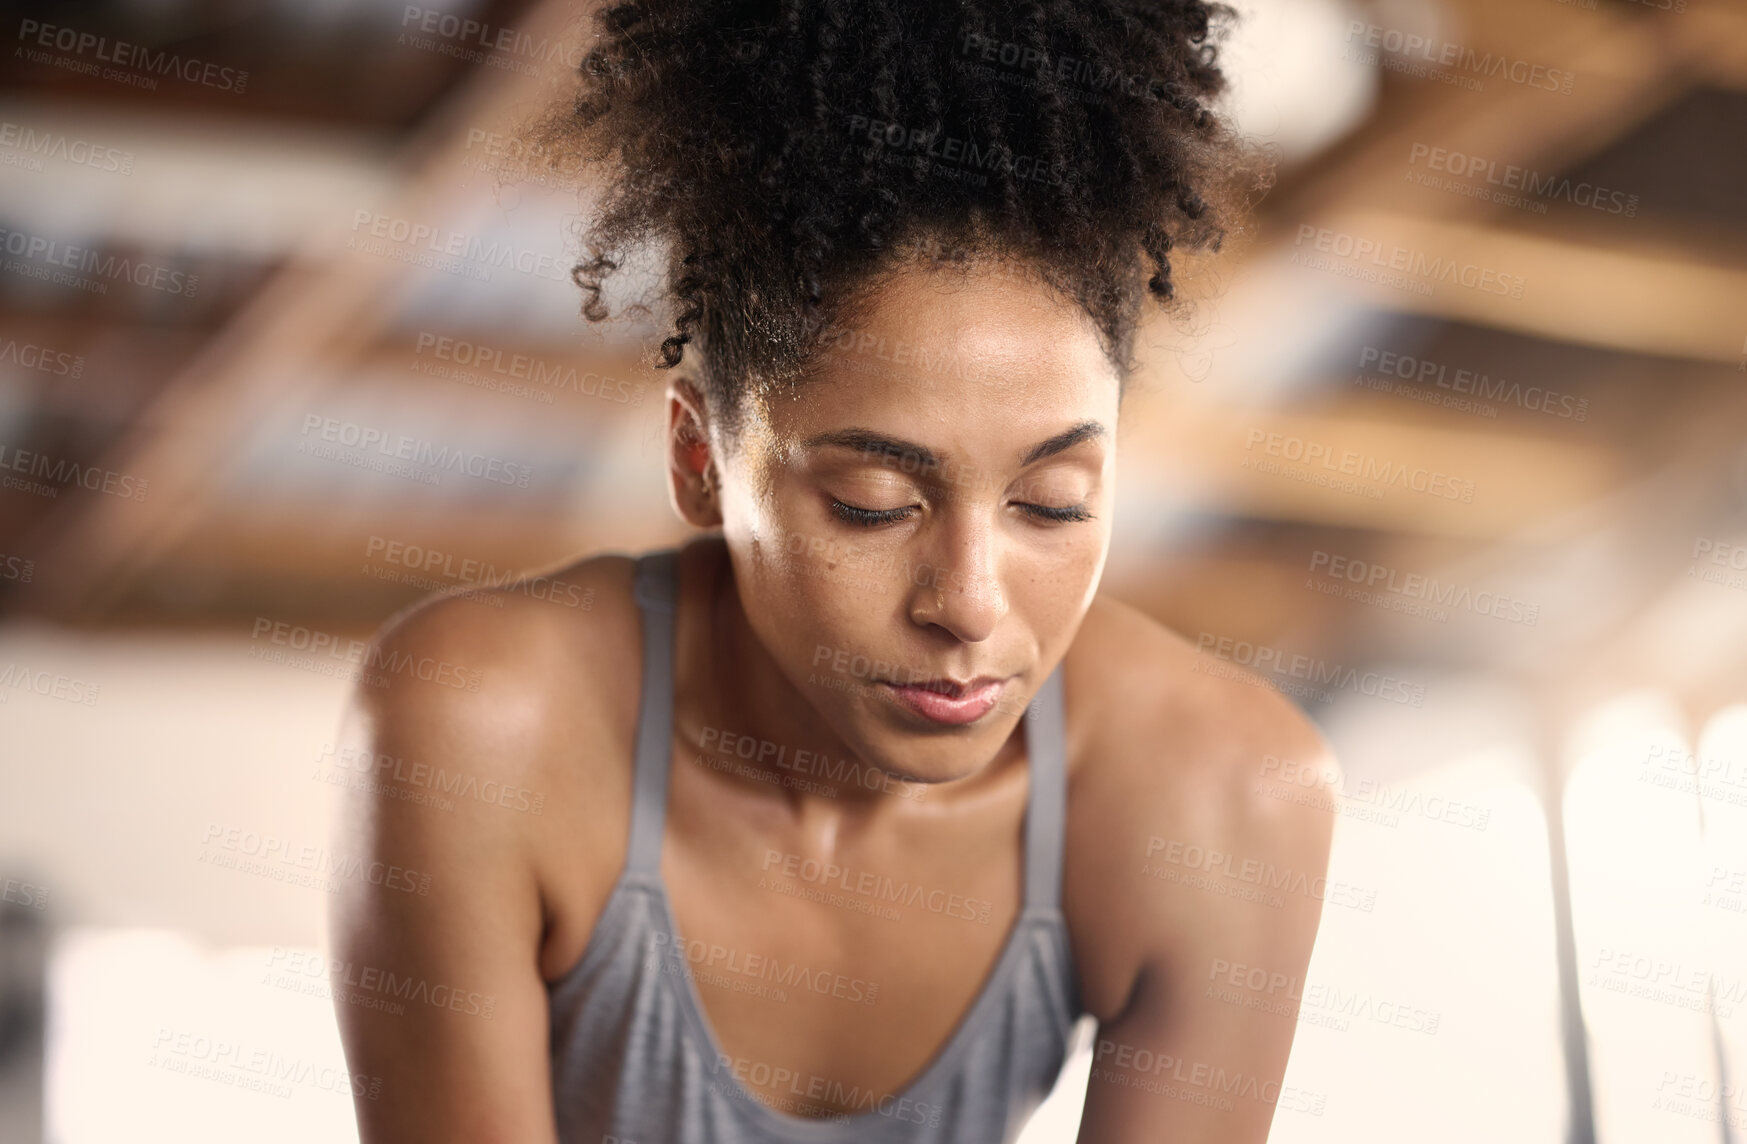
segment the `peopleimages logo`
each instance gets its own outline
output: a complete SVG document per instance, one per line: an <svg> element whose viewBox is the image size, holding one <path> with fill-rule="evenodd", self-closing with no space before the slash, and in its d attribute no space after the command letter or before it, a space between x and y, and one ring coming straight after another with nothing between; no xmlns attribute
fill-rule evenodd
<svg viewBox="0 0 1747 1144"><path fill-rule="evenodd" d="M85 357L67 352L50 349L37 344L0 335L0 364L13 364L23 368L75 379L81 378L85 363Z"/></svg>
<svg viewBox="0 0 1747 1144"><path fill-rule="evenodd" d="M146 496L148 482L143 478L77 463L63 458L58 460L40 453L0 444L0 470L22 473L51 482L47 484L8 477L0 478L0 486L25 488L29 491L57 495L61 488L75 486L131 500L143 500Z"/></svg>
<svg viewBox="0 0 1747 1144"><path fill-rule="evenodd" d="M1348 449L1336 450L1326 444L1259 428L1250 428L1245 443L1246 454L1258 447L1263 455L1300 463L1385 488L1391 486L1470 504L1475 494L1475 482L1457 476ZM1247 455L1243 467L1253 467Z"/></svg>
<svg viewBox="0 0 1747 1144"><path fill-rule="evenodd" d="M304 668L333 666L321 663L320 657L338 662L350 671L324 672L350 678L362 670L368 682L378 686L387 684L386 674L398 674L470 691L480 690L483 672L429 656L414 657L406 652L387 650L373 641L341 637L332 633L257 616L251 634L250 657Z"/></svg>
<svg viewBox="0 0 1747 1144"><path fill-rule="evenodd" d="M1392 69L1426 75L1429 69L1446 69L1452 73L1471 73L1465 79L1502 77L1514 84L1568 95L1572 93L1575 76L1572 72L1517 58L1480 51L1464 45L1353 19L1347 28L1348 58L1377 57L1377 51L1363 53L1354 49L1380 49ZM1461 84L1474 90L1482 89L1477 82Z"/></svg>
<svg viewBox="0 0 1747 1144"><path fill-rule="evenodd" d="M999 170L1020 181L1046 182L1061 186L1073 181L1064 164L1046 165L1036 157L1014 153L1006 144L951 136L934 127L914 127L858 114L850 114L844 118L851 137L883 148L882 160L901 161L924 154L942 169L954 169L969 173L979 180L987 179L981 172Z"/></svg>
<svg viewBox="0 0 1747 1144"><path fill-rule="evenodd" d="M798 749L791 753L788 745L707 725L700 734L699 745L703 750L725 758L732 757L772 764L779 769L819 776L834 784L890 793L920 801L925 797L925 785L895 781L891 775L856 760L832 759L826 752Z"/></svg>
<svg viewBox="0 0 1747 1144"><path fill-rule="evenodd" d="M13 691L26 691L72 703L89 706L97 703L101 690L100 685L73 677L38 669L31 669L12 661L0 669L0 704L6 703Z"/></svg>
<svg viewBox="0 0 1747 1144"><path fill-rule="evenodd" d="M132 80L136 78L97 65L110 64L155 76L173 76L187 82L240 94L245 91L249 76L247 71L126 42L72 28L23 18L16 35L24 46L17 51L32 62L67 65L30 48L47 49L89 59L92 63L67 68L108 79ZM155 90L155 80L146 79L141 85Z"/></svg>
<svg viewBox="0 0 1747 1144"><path fill-rule="evenodd" d="M348 995L358 990L378 996L367 1000L387 1000L417 1003L492 1020L497 998L442 983L433 984L424 978L405 975L392 970L338 959L331 960L319 952L275 947L267 962L268 976L264 983L283 987L287 983L274 979L277 972L295 984L299 977L322 984L343 1000L354 1000Z"/></svg>
<svg viewBox="0 0 1747 1144"><path fill-rule="evenodd" d="M1635 217L1640 199L1637 195L1559 176L1548 175L1513 164L1501 164L1496 160L1414 141L1410 146L1409 166L1424 164L1429 170L1469 179L1481 177L1484 183L1504 191L1518 191L1542 199L1562 199L1569 203L1610 214Z"/></svg>
<svg viewBox="0 0 1747 1144"><path fill-rule="evenodd" d="M0 553L0 581L14 580L23 583L31 582L34 574L35 561L18 556Z"/></svg>
<svg viewBox="0 0 1747 1144"><path fill-rule="evenodd" d="M650 957L656 961L706 971L715 971L772 983L785 989L794 989L863 1005L876 1003L879 992L879 983L850 977L832 970L783 961L779 958L695 939L690 940L664 930L653 933ZM783 990L774 991L781 997Z"/></svg>
<svg viewBox="0 0 1747 1144"><path fill-rule="evenodd" d="M212 865L272 876L277 880L289 880L288 871L311 875L300 882L335 891L341 878L419 896L429 896L432 875L386 862L338 853L318 844L295 844L291 840L240 828L208 822L202 841L205 848L196 860Z"/></svg>
<svg viewBox="0 0 1747 1144"><path fill-rule="evenodd" d="M199 277L148 262L108 254L25 232L0 228L0 250L18 260L6 262L6 269L81 287L100 293L106 293L108 283L96 279L126 283L188 298L195 296ZM46 272L46 267L55 267L90 277L82 284L69 275Z"/></svg>
<svg viewBox="0 0 1747 1144"><path fill-rule="evenodd" d="M889 876L871 871L855 869L793 853L788 853L767 847L761 869L768 873L774 868L784 876L815 885L828 885L852 894L911 907L919 907L932 913L987 924L991 915L992 903L986 900L896 880Z"/></svg>
<svg viewBox="0 0 1747 1144"><path fill-rule="evenodd" d="M1005 40L966 30L960 35L959 52L962 59L993 65L1036 81L1054 80L1050 90L1076 97L1086 97L1118 92L1134 97L1158 99L1154 77L1144 72L1129 72L1100 60L1053 53L1046 48L1013 40ZM979 72L1002 78L989 67L982 67Z"/></svg>
<svg viewBox="0 0 1747 1144"><path fill-rule="evenodd" d="M1225 877L1269 891L1300 894L1328 903L1373 913L1377 890L1287 867L1280 867L1269 861L1236 855L1213 847L1150 835L1147 841L1144 856L1149 866L1155 867L1161 863L1187 870Z"/></svg>
<svg viewBox="0 0 1747 1144"><path fill-rule="evenodd" d="M1527 386L1501 377L1494 379L1484 372L1464 367L1449 370L1445 362L1398 353L1367 344L1360 349L1359 362L1360 369L1374 369L1381 375L1480 399L1518 407L1557 418L1585 421L1590 400L1534 385Z"/></svg>
<svg viewBox="0 0 1747 1144"><path fill-rule="evenodd" d="M260 1086L243 1082L254 1079L275 1095L290 1097L292 1084L303 1085L344 1096L378 1099L383 1083L382 1078L347 1072L343 1065L321 1064L298 1057L289 1057L277 1051L179 1029L159 1027L147 1065L212 1079L244 1090Z"/></svg>
<svg viewBox="0 0 1747 1144"><path fill-rule="evenodd" d="M781 1089L790 1097L816 1104L829 1100L835 1106L862 1112L874 1112L898 1121L933 1126L940 1122L941 1106L843 1083L835 1079L746 1058L717 1053L716 1070L730 1072L743 1083L762 1088L772 1087Z"/></svg>
<svg viewBox="0 0 1747 1144"><path fill-rule="evenodd" d="M365 556L379 559L390 568L374 568L367 561L362 571L381 579L391 579L429 589L441 589L449 585L465 585L472 589L499 590L569 607L591 608L595 589L543 575L523 576L514 569L501 569L493 564L418 545L373 535L368 538ZM395 568L408 570L406 575L393 574Z"/></svg>
<svg viewBox="0 0 1747 1144"><path fill-rule="evenodd" d="M421 791L439 792L460 799L471 799L483 805L491 805L541 815L547 794L488 778L482 781L475 775L420 761L409 762L404 758L351 747L327 744L317 762L331 761L333 772L369 779L379 790L389 789L388 784L398 784Z"/></svg>
<svg viewBox="0 0 1747 1144"><path fill-rule="evenodd" d="M371 254L383 254L397 248L429 256L433 268L444 269L464 264L474 275L488 281L490 269L509 269L554 281L570 282L570 269L565 261L551 252L516 246L513 242L492 239L405 218L390 216L364 209L355 210L347 247Z"/></svg>
<svg viewBox="0 0 1747 1144"><path fill-rule="evenodd" d="M1240 665L1260 673L1280 675L1337 690L1351 690L1357 693L1417 707L1424 705L1425 686L1375 671L1366 671L1301 654L1287 654L1281 649L1202 631L1198 636L1196 652Z"/></svg>
<svg viewBox="0 0 1747 1144"><path fill-rule="evenodd" d="M1321 1115L1326 1105L1326 1095L1309 1090L1297 1089L1240 1070L1230 1071L1218 1065L1189 1059L1102 1037L1097 1042L1091 1079L1151 1091L1228 1111L1235 1107L1232 1097L1261 1101L1283 1109ZM1153 1081L1159 1085L1140 1083L1136 1081Z"/></svg>
<svg viewBox="0 0 1747 1144"><path fill-rule="evenodd" d="M451 371L425 362L421 371L474 384L487 375L534 383L547 389L566 390L622 404L639 404L644 398L644 386L590 371L579 371L574 365L545 359L421 330L415 340L415 354L422 358L428 353L431 358L460 368Z"/></svg>
<svg viewBox="0 0 1747 1144"><path fill-rule="evenodd" d="M393 434L381 429L311 413L304 416L300 435L306 438L314 433L319 440L356 449L360 455L372 451L384 457L433 470L449 471L524 489L529 487L532 467L402 434ZM299 446L299 452L326 455L305 445ZM362 458L354 454L349 457L342 455L336 459L355 461Z"/></svg>
<svg viewBox="0 0 1747 1144"><path fill-rule="evenodd" d="M1344 582L1362 593L1389 593L1403 598L1531 626L1537 625L1540 606L1499 592L1485 589L1474 591L1467 586L1418 573L1402 573L1390 566L1334 554L1318 549L1311 554L1308 571L1313 575L1321 572L1333 582ZM1313 577L1307 586L1318 586ZM1367 598L1349 594L1347 598Z"/></svg>
<svg viewBox="0 0 1747 1144"><path fill-rule="evenodd" d="M1374 273L1372 266L1418 279L1421 285L1440 282L1457 285L1484 293L1521 299L1526 280L1520 275L1397 244L1387 244L1379 240L1306 223L1300 224L1294 246L1299 248L1308 241L1314 251L1366 265L1360 268ZM1296 249L1289 259L1294 263L1315 264L1305 260Z"/></svg>
<svg viewBox="0 0 1747 1144"><path fill-rule="evenodd" d="M7 876L0 884L0 902L14 903L41 911L46 907L48 898L48 888Z"/></svg>
<svg viewBox="0 0 1747 1144"><path fill-rule="evenodd" d="M519 56L545 63L558 62L571 71L580 68L584 55L582 45L550 37L537 37L510 27L494 26L479 20L461 17L440 7L431 8L407 4L403 9L401 41L473 62L486 62L506 67L511 65L491 58ZM439 47L430 43L406 39L408 30L449 42Z"/></svg>
<svg viewBox="0 0 1747 1144"><path fill-rule="evenodd" d="M123 175L131 175L136 157L134 153L48 130L43 131L8 120L0 120L0 147L31 160L33 170L45 169L40 161L45 158L55 159L101 171Z"/></svg>
<svg viewBox="0 0 1747 1144"><path fill-rule="evenodd" d="M1436 1035L1441 1021L1441 1010L1429 1010L1364 991L1348 991L1327 982L1306 983L1298 976L1217 957L1211 961L1203 996L1226 1003L1278 1015L1344 1033L1353 1020L1369 1022L1427 1035Z"/></svg>

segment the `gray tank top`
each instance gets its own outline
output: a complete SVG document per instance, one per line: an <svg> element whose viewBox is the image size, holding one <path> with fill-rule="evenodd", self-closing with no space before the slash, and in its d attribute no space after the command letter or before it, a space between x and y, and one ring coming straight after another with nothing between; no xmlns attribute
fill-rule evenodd
<svg viewBox="0 0 1747 1144"><path fill-rule="evenodd" d="M1064 918L1059 908L1065 804L1063 705L1059 666L1024 713L1030 776L1025 822L1023 907L996 962L959 1026L920 1073L896 1094L833 1088L832 1098L859 1111L822 1118L781 1110L761 1102L737 1077L706 1019L688 964L674 965L677 929L659 871L669 769L671 764L676 553L670 549L645 554L638 562L634 590L643 620L643 670L635 748L634 794L625 866L578 962L548 988L552 1081L559 1140L567 1144L1010 1144L1059 1076L1082 1007ZM798 1077L790 1084L797 1104L817 1103L818 1080Z"/></svg>

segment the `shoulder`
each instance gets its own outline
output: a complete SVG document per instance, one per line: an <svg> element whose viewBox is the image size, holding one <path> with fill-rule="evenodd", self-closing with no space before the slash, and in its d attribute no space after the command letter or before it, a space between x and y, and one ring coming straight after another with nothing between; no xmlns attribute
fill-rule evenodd
<svg viewBox="0 0 1747 1144"><path fill-rule="evenodd" d="M387 710L417 705L443 711L452 719L495 711L510 717L540 702L565 682L561 673L587 668L601 653L617 649L638 627L631 595L632 557L602 553L496 587L455 589L424 598L395 614L376 631L363 667L370 677L361 680L356 693L371 706Z"/></svg>
<svg viewBox="0 0 1747 1144"><path fill-rule="evenodd" d="M1102 596L1096 598L1066 659L1065 676L1070 743L1069 843L1065 906L1093 971L1103 984L1105 1009L1119 1009L1142 966L1168 958L1171 947L1224 912L1281 922L1298 911L1254 910L1243 897L1251 871L1313 884L1326 873L1340 770L1330 748L1310 718L1258 676L1218 658L1134 608Z"/></svg>
<svg viewBox="0 0 1747 1144"><path fill-rule="evenodd" d="M1279 799L1253 797L1279 769L1292 765L1319 773L1322 785L1337 784L1340 772L1326 741L1306 714L1258 675L1214 655L1135 608L1105 596L1097 596L1067 657L1067 679L1082 683L1069 702L1086 735L1080 752L1087 787L1114 785L1135 792L1212 797L1249 813L1264 814Z"/></svg>
<svg viewBox="0 0 1747 1144"><path fill-rule="evenodd" d="M495 588L450 590L410 605L384 623L369 643L352 696L357 734L369 740L378 754L465 767L468 773L531 787L574 753L564 749L578 740L629 722L619 717L636 704L636 676L620 670L627 656L637 657L640 623L631 591L634 559L620 554L601 554L533 574Z"/></svg>

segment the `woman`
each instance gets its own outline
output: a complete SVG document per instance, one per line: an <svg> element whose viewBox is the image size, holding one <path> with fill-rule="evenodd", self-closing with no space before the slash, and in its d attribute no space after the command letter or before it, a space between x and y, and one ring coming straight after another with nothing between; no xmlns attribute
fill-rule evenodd
<svg viewBox="0 0 1747 1144"><path fill-rule="evenodd" d="M556 608L527 592L428 600L386 626L377 653L431 657L477 674L477 691L408 679L359 690L349 740L383 765L497 792L442 813L401 798L363 795L349 806L353 845L429 879L427 894L362 884L335 911L337 957L416 998L397 1014L342 998L337 1008L351 1068L384 1078L378 1099L357 1102L364 1141L693 1144L715 1141L1011 1141L1055 1080L1077 1017L1098 1021L1082 1142L1263 1141L1277 1105L1294 1026L1275 995L1240 983L1302 978L1319 918L1331 823L1316 799L1270 797L1275 767L1336 778L1323 741L1293 707L1134 610L1096 593L1110 538L1118 408L1144 303L1171 299L1170 252L1217 245L1237 196L1256 185L1250 154L1203 104L1221 89L1205 3L631 3L606 10L578 99L541 128L544 153L605 168L607 190L578 279L598 320L608 277L635 243L663 246L676 329L668 338L667 477L674 510L703 533L674 551L589 557L551 574L593 607Z"/></svg>

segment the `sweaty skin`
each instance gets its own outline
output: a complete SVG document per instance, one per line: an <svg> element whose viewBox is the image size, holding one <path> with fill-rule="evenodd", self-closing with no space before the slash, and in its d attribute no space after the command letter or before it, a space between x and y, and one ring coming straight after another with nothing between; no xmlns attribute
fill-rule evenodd
<svg viewBox="0 0 1747 1144"><path fill-rule="evenodd" d="M1279 990L1237 982L1303 980L1324 898L1338 768L1309 720L1259 680L1096 591L1111 539L1119 382L1081 311L1009 267L982 263L965 272L908 267L883 284L858 327L833 338L813 377L791 393L749 402L742 432L730 441L684 378L669 386L667 456L672 506L701 532L681 549L674 754L661 870L684 938L838 973L873 1004L794 989L781 1002L699 979L706 1016L725 1052L883 1092L902 1091L962 1020L1018 914L1026 779L1023 706L1059 661L1066 690L1068 805L1063 898L1084 1003L1100 1024L1081 1142L1263 1142L1276 1109L1311 1112L1316 1096L1280 1087L1295 1024ZM349 882L333 908L334 957L492 998L491 1015L421 1004L397 1015L335 1001L350 1071L384 1079L376 1099L356 1099L362 1141L554 1142L545 990L579 959L625 858L641 646L628 557L600 554L545 574L575 592L497 591L502 607L454 595L425 601L384 626L379 652L433 657L479 674L476 692L400 674L359 689L346 719L346 748L495 782L503 804L463 798L449 812L363 789L344 792L340 826L346 847L431 876L426 895ZM808 860L941 890L967 905L957 913L906 909L898 922L771 891L760 879ZM889 682L1002 679L995 708L968 725L934 723L896 701ZM738 738L854 764L878 781L835 784L799 773Z"/></svg>

